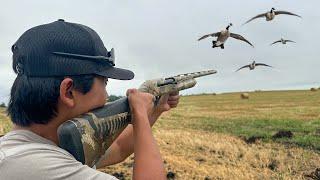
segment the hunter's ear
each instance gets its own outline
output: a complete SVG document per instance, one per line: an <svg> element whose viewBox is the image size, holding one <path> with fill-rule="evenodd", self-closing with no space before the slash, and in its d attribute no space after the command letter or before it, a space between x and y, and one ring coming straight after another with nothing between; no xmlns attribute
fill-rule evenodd
<svg viewBox="0 0 320 180"><path fill-rule="evenodd" d="M66 78L61 82L60 87L60 99L62 103L69 107L74 107L75 103L75 102L73 94L73 80L70 78Z"/></svg>

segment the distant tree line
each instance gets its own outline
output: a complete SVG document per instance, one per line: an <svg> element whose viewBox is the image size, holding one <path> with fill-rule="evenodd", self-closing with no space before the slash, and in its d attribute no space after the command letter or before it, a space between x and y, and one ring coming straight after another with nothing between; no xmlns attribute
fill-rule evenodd
<svg viewBox="0 0 320 180"><path fill-rule="evenodd" d="M5 108L6 108L6 105L3 101L0 105L0 107Z"/></svg>
<svg viewBox="0 0 320 180"><path fill-rule="evenodd" d="M109 95L108 98L108 102L116 101L117 100L123 97L125 96L123 96Z"/></svg>

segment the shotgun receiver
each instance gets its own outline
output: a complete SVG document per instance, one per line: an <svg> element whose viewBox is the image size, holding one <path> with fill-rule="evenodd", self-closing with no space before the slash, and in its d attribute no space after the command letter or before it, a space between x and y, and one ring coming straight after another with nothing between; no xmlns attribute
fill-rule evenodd
<svg viewBox="0 0 320 180"><path fill-rule="evenodd" d="M78 161L91 167L96 165L109 147L131 121L130 110L127 96L116 101L107 104L100 108L94 110L78 117L67 121L61 125L58 129L59 146L73 155ZM217 73L215 70L209 70L207 71L203 71L178 75L170 77L151 80L146 81L140 86L139 91L150 93L156 97L155 106L162 95L194 87L196 84L196 78Z"/></svg>

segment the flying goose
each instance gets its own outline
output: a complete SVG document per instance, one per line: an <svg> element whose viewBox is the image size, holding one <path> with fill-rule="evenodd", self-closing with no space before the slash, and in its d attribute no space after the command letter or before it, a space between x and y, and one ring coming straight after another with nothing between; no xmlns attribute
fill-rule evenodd
<svg viewBox="0 0 320 180"><path fill-rule="evenodd" d="M217 37L217 40L211 42L213 43L212 48L219 47L222 49L224 49L224 44L229 37L231 37L245 42L249 44L253 47L254 47L250 42L240 35L239 34L231 33L230 33L229 29L232 25L232 23L230 23L225 29L220 31L220 32L213 33L205 35L198 39L198 41L199 41L206 38L211 36L212 37Z"/></svg>
<svg viewBox="0 0 320 180"><path fill-rule="evenodd" d="M256 66L262 66L273 67L271 66L266 64L260 63L256 63L254 60L251 64L247 65L246 65L242 67L237 70L236 71L236 72L244 68L249 68L250 70L254 70Z"/></svg>
<svg viewBox="0 0 320 180"><path fill-rule="evenodd" d="M290 40L286 40L282 38L280 40L276 41L271 44L269 45L271 45L281 42L282 44L286 44L288 42L297 43L294 41Z"/></svg>
<svg viewBox="0 0 320 180"><path fill-rule="evenodd" d="M252 18L243 24L243 25L248 23L253 20L258 18L262 18L265 17L266 19L266 21L270 21L274 19L276 15L284 14L296 16L301 18L302 17L298 15L287 11L275 11L275 8L271 8L271 10L265 13L261 14L258 15Z"/></svg>

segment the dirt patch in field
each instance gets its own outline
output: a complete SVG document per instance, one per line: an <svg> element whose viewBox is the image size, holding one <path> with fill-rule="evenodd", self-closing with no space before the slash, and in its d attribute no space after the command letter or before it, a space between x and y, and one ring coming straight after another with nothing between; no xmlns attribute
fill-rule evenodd
<svg viewBox="0 0 320 180"><path fill-rule="evenodd" d="M308 179L317 180L319 180L320 178L320 168L319 168L315 169L315 170L305 174L304 177Z"/></svg>
<svg viewBox="0 0 320 180"><path fill-rule="evenodd" d="M290 131L286 131L282 130L280 131L279 131L271 137L274 139L283 138L292 138L293 137L293 133Z"/></svg>
<svg viewBox="0 0 320 180"><path fill-rule="evenodd" d="M243 140L244 138L244 140L247 144L251 144L260 142L263 138L262 136L251 136L247 138L246 137L242 137Z"/></svg>

